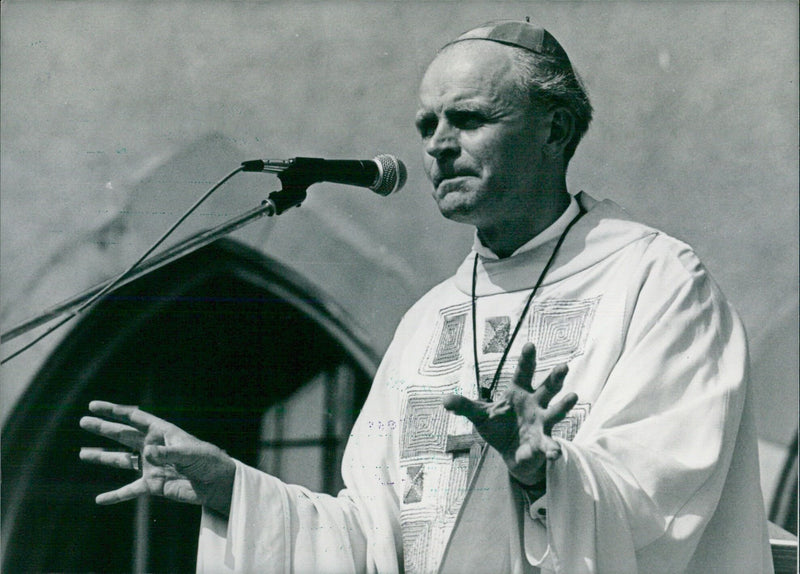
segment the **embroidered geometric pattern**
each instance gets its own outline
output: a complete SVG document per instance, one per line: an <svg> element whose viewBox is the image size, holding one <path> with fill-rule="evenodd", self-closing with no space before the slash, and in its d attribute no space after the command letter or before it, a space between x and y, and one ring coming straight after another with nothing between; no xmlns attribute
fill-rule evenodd
<svg viewBox="0 0 800 574"><path fill-rule="evenodd" d="M463 501L468 485L469 457L468 453L454 455L453 463L451 468L445 510L447 514L452 515L457 514Z"/></svg>
<svg viewBox="0 0 800 574"><path fill-rule="evenodd" d="M423 375L441 375L457 371L463 363L463 357L461 351L465 328L471 303L467 302L440 310L439 315L432 339L428 344L419 372Z"/></svg>
<svg viewBox="0 0 800 574"><path fill-rule="evenodd" d="M572 441L589 413L591 409L591 403L577 403L563 420L553 426L551 436L555 438L560 438L568 441Z"/></svg>
<svg viewBox="0 0 800 574"><path fill-rule="evenodd" d="M505 349L508 343L510 335L511 325L510 317L506 316L488 317L485 323L483 345L482 350L484 354L489 353L502 353Z"/></svg>
<svg viewBox="0 0 800 574"><path fill-rule="evenodd" d="M519 358L510 356L507 359L499 376L497 386L492 396L497 399L501 394L511 383L516 366ZM496 371L499 364L499 358L492 360L479 362L480 382L481 389L488 389L491 385Z"/></svg>
<svg viewBox="0 0 800 574"><path fill-rule="evenodd" d="M407 472L408 482L405 491L403 501L406 504L416 503L422 501L423 493L424 465L420 464L407 467Z"/></svg>
<svg viewBox="0 0 800 574"><path fill-rule="evenodd" d="M441 334L432 363L435 366L446 364L457 360L460 354L460 346L463 336L466 315L459 315L445 318Z"/></svg>
<svg viewBox="0 0 800 574"><path fill-rule="evenodd" d="M405 568L406 572L424 572L426 559L428 555L430 540L430 534L431 524L430 520L423 520L412 522L403 522L402 533L404 558Z"/></svg>
<svg viewBox="0 0 800 574"><path fill-rule="evenodd" d="M447 414L442 405L442 397L441 393L430 394L416 393L412 390L407 397L403 419L404 428L401 433L401 458L405 459L419 456L430 452L444 453L447 439Z"/></svg>
<svg viewBox="0 0 800 574"><path fill-rule="evenodd" d="M572 359L583 353L587 334L600 297L582 300L551 300L533 305L529 321L529 340L536 345L536 369L541 370Z"/></svg>

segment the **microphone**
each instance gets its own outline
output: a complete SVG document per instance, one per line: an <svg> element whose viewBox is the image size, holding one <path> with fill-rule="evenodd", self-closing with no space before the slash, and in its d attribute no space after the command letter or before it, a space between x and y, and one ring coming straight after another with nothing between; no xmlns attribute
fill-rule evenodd
<svg viewBox="0 0 800 574"><path fill-rule="evenodd" d="M241 163L243 171L276 173L284 185L306 187L317 182L330 182L365 187L382 196L387 196L400 190L406 182L408 172L403 162L390 154L381 154L370 160L329 160L318 158L298 157L285 160L252 160Z"/></svg>

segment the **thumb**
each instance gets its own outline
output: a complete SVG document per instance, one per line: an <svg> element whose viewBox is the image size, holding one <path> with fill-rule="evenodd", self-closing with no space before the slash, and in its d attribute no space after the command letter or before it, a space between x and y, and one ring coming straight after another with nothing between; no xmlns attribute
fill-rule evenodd
<svg viewBox="0 0 800 574"><path fill-rule="evenodd" d="M546 456L547 460L552 461L557 460L561 456L562 452L561 445L556 441L550 437L546 436L543 442L542 449Z"/></svg>

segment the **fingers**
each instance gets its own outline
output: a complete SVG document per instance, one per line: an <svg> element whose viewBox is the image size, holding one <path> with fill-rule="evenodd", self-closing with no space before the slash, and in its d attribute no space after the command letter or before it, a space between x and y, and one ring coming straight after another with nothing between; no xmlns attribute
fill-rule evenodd
<svg viewBox="0 0 800 574"><path fill-rule="evenodd" d="M556 403L550 406L546 415L545 429L549 432L553 426L565 418L569 411L574 407L578 400L577 394L573 393L568 393Z"/></svg>
<svg viewBox="0 0 800 574"><path fill-rule="evenodd" d="M141 478L133 482L116 490L98 495L94 501L99 505L108 505L130 500L149 493L147 487L145 479Z"/></svg>
<svg viewBox="0 0 800 574"><path fill-rule="evenodd" d="M81 428L94 434L113 440L130 448L136 450L141 449L143 442L144 436L141 432L130 426L119 423L110 422L96 417L85 416L81 418L80 423Z"/></svg>
<svg viewBox="0 0 800 574"><path fill-rule="evenodd" d="M129 424L141 432L146 433L151 425L155 423L165 423L165 421L146 412L139 410L138 407L129 405L121 405L104 401L92 401L89 405L89 410L94 414L106 418Z"/></svg>
<svg viewBox="0 0 800 574"><path fill-rule="evenodd" d="M131 453L108 451L101 448L97 448L83 447L78 454L81 461L128 470L139 470L132 457L138 456Z"/></svg>
<svg viewBox="0 0 800 574"><path fill-rule="evenodd" d="M167 464L171 464L179 467L194 466L200 461L202 455L196 452L187 451L186 447L166 446L148 445L144 448L143 455L146 460L152 464L162 466Z"/></svg>
<svg viewBox="0 0 800 574"><path fill-rule="evenodd" d="M535 393L539 404L546 409L551 399L562 390L564 380L568 372L568 366L562 363L554 368L542 384L537 389Z"/></svg>
<svg viewBox="0 0 800 574"><path fill-rule="evenodd" d="M545 437L543 452L548 460L553 461L557 459L561 456L561 447L559 443L550 437Z"/></svg>
<svg viewBox="0 0 800 574"><path fill-rule="evenodd" d="M460 395L450 394L443 397L443 405L445 409L458 415L467 417L474 424L478 425L484 422L489 418L487 413L485 404L474 401Z"/></svg>
<svg viewBox="0 0 800 574"><path fill-rule="evenodd" d="M535 346L531 343L526 343L522 349L519 361L513 377L513 384L528 392L533 392L532 387L532 380L535 369L536 361L536 353Z"/></svg>
<svg viewBox="0 0 800 574"><path fill-rule="evenodd" d="M521 464L534 458L538 451L542 453L548 460L555 460L561 456L561 447L558 443L550 437L544 436L542 439L541 444L537 447L528 442L520 444L515 453L515 463Z"/></svg>
<svg viewBox="0 0 800 574"><path fill-rule="evenodd" d="M568 393L555 404L550 407L550 410L553 411L554 416L560 415L560 421L577 403L578 399L578 395L574 393Z"/></svg>

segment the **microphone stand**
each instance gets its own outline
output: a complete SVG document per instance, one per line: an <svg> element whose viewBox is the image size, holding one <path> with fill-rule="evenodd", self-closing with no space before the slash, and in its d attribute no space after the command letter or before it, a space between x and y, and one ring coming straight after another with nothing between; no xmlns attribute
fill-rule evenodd
<svg viewBox="0 0 800 574"><path fill-rule="evenodd" d="M193 252L226 235L264 216L279 215L294 206L299 206L306 197L307 188L310 184L285 181L280 176L283 185L281 190L271 192L261 204L215 227L197 232L170 248L147 259L122 278L113 278L103 282L56 305L4 332L0 336L0 341L4 343L75 309L115 281L115 287L127 284L173 261L186 254Z"/></svg>

